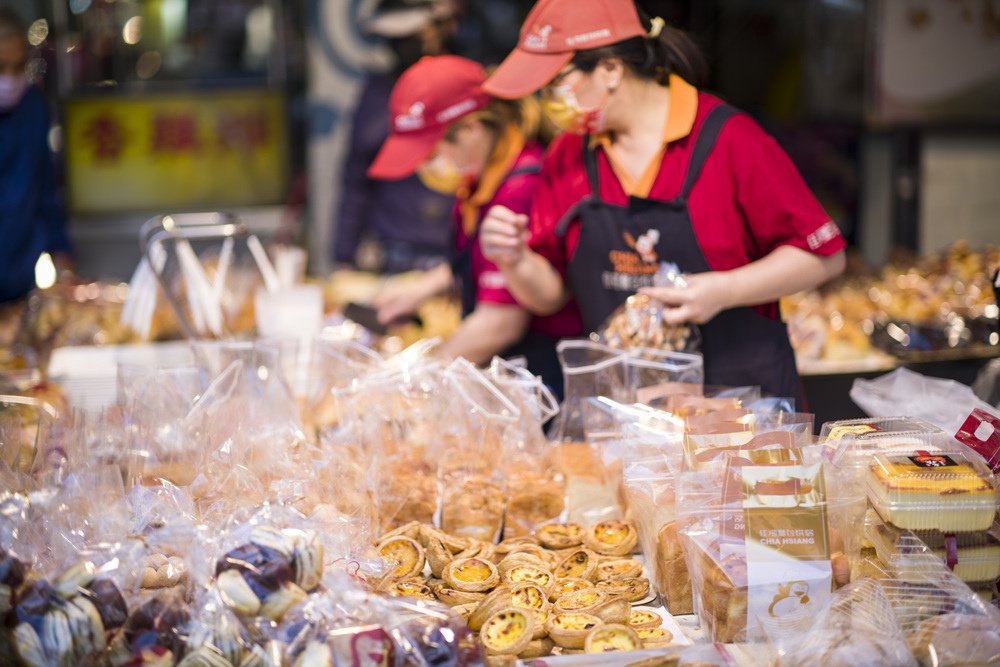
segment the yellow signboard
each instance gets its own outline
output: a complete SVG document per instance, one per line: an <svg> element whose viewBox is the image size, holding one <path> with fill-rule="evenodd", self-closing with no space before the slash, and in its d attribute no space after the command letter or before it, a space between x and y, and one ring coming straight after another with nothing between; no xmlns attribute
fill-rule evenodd
<svg viewBox="0 0 1000 667"><path fill-rule="evenodd" d="M77 213L145 210L154 211L260 205L280 203L285 196L288 184L288 145L285 102L282 92L261 90L173 94L71 99L66 110L65 134L70 208Z"/></svg>

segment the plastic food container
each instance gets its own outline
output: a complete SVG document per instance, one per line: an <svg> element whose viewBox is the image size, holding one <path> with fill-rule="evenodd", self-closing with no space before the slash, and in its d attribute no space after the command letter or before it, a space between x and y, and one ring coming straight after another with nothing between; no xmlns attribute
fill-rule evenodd
<svg viewBox="0 0 1000 667"><path fill-rule="evenodd" d="M958 578L967 583L993 582L1000 578L1000 541L998 534L1000 527L995 525L990 531L977 533L959 533L951 535L935 531L916 533L899 529L876 518L866 524L866 535L874 546L880 560L889 565L895 577L907 581L921 581L925 579L925 574L939 569L943 561Z"/></svg>
<svg viewBox="0 0 1000 667"><path fill-rule="evenodd" d="M990 481L991 477L982 461L959 452L947 452L919 450L906 453L877 454L867 470L865 483L868 499L883 520L899 528L914 530L936 530L949 533L986 531L993 524L997 506L997 492Z"/></svg>

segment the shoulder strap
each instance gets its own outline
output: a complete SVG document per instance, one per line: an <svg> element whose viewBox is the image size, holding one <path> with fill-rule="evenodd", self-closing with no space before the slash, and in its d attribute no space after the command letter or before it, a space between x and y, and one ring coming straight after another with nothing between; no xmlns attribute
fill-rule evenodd
<svg viewBox="0 0 1000 667"><path fill-rule="evenodd" d="M726 104L721 104L709 112L700 129L693 148L681 194L681 198L687 198L717 140L724 125L728 119L737 113L736 109Z"/></svg>
<svg viewBox="0 0 1000 667"><path fill-rule="evenodd" d="M509 172L506 178L510 178L515 176L536 174L541 171L541 163L534 163L516 168Z"/></svg>

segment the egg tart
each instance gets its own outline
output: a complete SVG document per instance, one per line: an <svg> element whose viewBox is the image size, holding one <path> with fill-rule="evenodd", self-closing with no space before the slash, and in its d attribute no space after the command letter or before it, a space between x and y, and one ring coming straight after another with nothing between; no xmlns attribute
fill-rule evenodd
<svg viewBox="0 0 1000 667"><path fill-rule="evenodd" d="M492 562L479 558L454 559L443 570L442 577L448 587L465 592L483 592L493 589L499 582L499 575L496 567Z"/></svg>
<svg viewBox="0 0 1000 667"><path fill-rule="evenodd" d="M622 557L630 554L637 544L637 533L634 527L630 523L620 520L607 520L595 524L588 529L584 536L584 546L601 555Z"/></svg>
<svg viewBox="0 0 1000 667"><path fill-rule="evenodd" d="M480 602L486 597L486 593L476 592L460 591L449 587L443 583L432 587L433 592L439 601L449 606L456 606L460 605Z"/></svg>
<svg viewBox="0 0 1000 667"><path fill-rule="evenodd" d="M573 592L593 587L593 583L584 579L576 578L568 578L564 579L560 579L555 582L550 590L550 601L553 602L562 596Z"/></svg>
<svg viewBox="0 0 1000 667"><path fill-rule="evenodd" d="M558 598L554 603L554 607L557 612L588 612L592 613L591 610L609 601L611 597L606 591L600 590L594 587L591 587L569 593Z"/></svg>
<svg viewBox="0 0 1000 667"><path fill-rule="evenodd" d="M554 642L550 639L544 636L532 640L525 649L518 654L519 659L526 660L548 656L554 647Z"/></svg>
<svg viewBox="0 0 1000 667"><path fill-rule="evenodd" d="M607 581L601 581L597 583L597 587L602 589L614 596L620 596L625 598L630 602L636 602L643 599L649 594L650 588L650 583L648 579L640 577L639 578L623 579Z"/></svg>
<svg viewBox="0 0 1000 667"><path fill-rule="evenodd" d="M435 597L431 588L421 578L412 578L392 583L385 591L387 595L394 597L410 597L433 600Z"/></svg>
<svg viewBox="0 0 1000 667"><path fill-rule="evenodd" d="M658 628L662 625L663 621L662 617L657 613L649 609L636 608L631 610L631 612L628 624L635 629L652 628Z"/></svg>
<svg viewBox="0 0 1000 667"><path fill-rule="evenodd" d="M508 569L504 573L502 578L505 584L514 584L524 582L536 584L545 591L549 591L556 578L547 570L531 565L521 564Z"/></svg>
<svg viewBox="0 0 1000 667"><path fill-rule="evenodd" d="M582 545L584 532L581 526L575 523L552 523L539 526L534 533L540 544L549 549L564 549Z"/></svg>
<svg viewBox="0 0 1000 667"><path fill-rule="evenodd" d="M662 628L657 627L653 628L639 628L635 630L642 643L644 649L659 648L670 644L673 640L673 634Z"/></svg>
<svg viewBox="0 0 1000 667"><path fill-rule="evenodd" d="M570 578L580 578L590 580L594 578L597 568L597 558L595 553L587 549L580 548L574 551L565 557L558 565L555 569L554 573L557 579Z"/></svg>
<svg viewBox="0 0 1000 667"><path fill-rule="evenodd" d="M505 576L509 570L522 565L532 566L542 570L549 570L548 559L544 559L531 554L523 553L514 553L502 559L497 566L501 577Z"/></svg>
<svg viewBox="0 0 1000 667"><path fill-rule="evenodd" d="M510 585L510 596L512 606L530 609L541 610L546 610L549 606L547 593L539 585L528 582L523 582Z"/></svg>
<svg viewBox="0 0 1000 667"><path fill-rule="evenodd" d="M533 614L527 610L515 608L507 608L499 611L488 618L483 624L480 630L480 641L487 653L497 655L516 655L525 650L532 640L535 629L535 619Z"/></svg>
<svg viewBox="0 0 1000 667"><path fill-rule="evenodd" d="M396 535L382 540L377 547L377 551L382 558L387 561L391 569L390 577L394 579L405 579L419 575L423 570L425 559L424 549L416 540L402 535Z"/></svg>
<svg viewBox="0 0 1000 667"><path fill-rule="evenodd" d="M401 536L407 537L414 540L418 540L421 532L422 526L418 521L411 521L387 532L382 536L381 541L382 542L394 537Z"/></svg>
<svg viewBox="0 0 1000 667"><path fill-rule="evenodd" d="M583 612L563 612L551 614L545 624L546 630L554 642L561 647L573 649L582 649L588 634L595 628L603 624L602 620L595 615Z"/></svg>
<svg viewBox="0 0 1000 667"><path fill-rule="evenodd" d="M584 649L586 653L600 653L638 650L642 648L642 643L636 631L626 625L618 624L601 625L592 630L585 639Z"/></svg>
<svg viewBox="0 0 1000 667"><path fill-rule="evenodd" d="M445 568L448 564L454 560L454 555L447 548L438 536L430 536L425 543L425 556L433 576L440 578Z"/></svg>
<svg viewBox="0 0 1000 667"><path fill-rule="evenodd" d="M603 561L597 566L596 577L597 581L607 581L619 579L626 579L642 577L642 565L639 561L632 559L612 559L614 560Z"/></svg>

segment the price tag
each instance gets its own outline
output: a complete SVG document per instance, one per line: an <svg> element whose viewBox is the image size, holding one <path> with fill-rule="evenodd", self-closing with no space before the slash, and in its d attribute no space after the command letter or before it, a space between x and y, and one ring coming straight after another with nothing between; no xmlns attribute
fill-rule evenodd
<svg viewBox="0 0 1000 667"><path fill-rule="evenodd" d="M972 449L982 456L994 473L1000 473L1000 417L979 409L974 409L954 437L958 441Z"/></svg>

